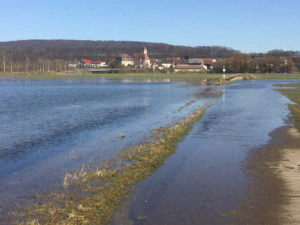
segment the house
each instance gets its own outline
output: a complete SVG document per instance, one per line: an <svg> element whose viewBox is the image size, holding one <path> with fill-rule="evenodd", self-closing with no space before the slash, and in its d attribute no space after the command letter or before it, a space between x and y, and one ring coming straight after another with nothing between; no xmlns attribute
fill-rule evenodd
<svg viewBox="0 0 300 225"><path fill-rule="evenodd" d="M93 61L89 59L87 59L81 58L78 63L77 66L82 68L83 67L97 68L102 67L107 67L107 66L106 62L102 61Z"/></svg>
<svg viewBox="0 0 300 225"><path fill-rule="evenodd" d="M159 68L159 61L156 59L150 59L151 69L153 69L154 70Z"/></svg>
<svg viewBox="0 0 300 225"><path fill-rule="evenodd" d="M216 59L210 58L202 58L203 64L203 65L206 67L207 71L211 71L213 68L213 64L216 63Z"/></svg>
<svg viewBox="0 0 300 225"><path fill-rule="evenodd" d="M115 58L115 64L118 64L126 67L129 66L134 66L135 62L134 64L134 60L130 55L126 54L120 54L119 56Z"/></svg>
<svg viewBox="0 0 300 225"><path fill-rule="evenodd" d="M109 66L105 63L107 62L101 61L92 61L89 65L89 67L96 68L101 68Z"/></svg>
<svg viewBox="0 0 300 225"><path fill-rule="evenodd" d="M92 61L93 60L81 58L78 62L78 67L82 67L80 68L85 67L89 66Z"/></svg>
<svg viewBox="0 0 300 225"><path fill-rule="evenodd" d="M176 65L177 65L180 60L180 58L178 57L172 57L170 58L164 58L160 59L160 67L164 69L171 69Z"/></svg>
<svg viewBox="0 0 300 225"><path fill-rule="evenodd" d="M207 69L203 62L202 58L192 58L184 57L186 58L182 58L178 60L177 59L177 63L173 68L175 73L179 73L180 72L184 73L189 72L199 73L207 71Z"/></svg>
<svg viewBox="0 0 300 225"><path fill-rule="evenodd" d="M171 59L169 58L163 58L165 59L161 59L160 62L160 68L163 69L171 69L173 66L174 65Z"/></svg>
<svg viewBox="0 0 300 225"><path fill-rule="evenodd" d="M179 64L174 67L174 72L176 73L180 73L180 72L184 73L189 72L196 72L194 73L199 72L197 73L205 72L206 70L206 68L202 65L195 65L183 64Z"/></svg>
<svg viewBox="0 0 300 225"><path fill-rule="evenodd" d="M203 65L203 60L200 58L188 58L187 62L188 60L187 64L192 65Z"/></svg>

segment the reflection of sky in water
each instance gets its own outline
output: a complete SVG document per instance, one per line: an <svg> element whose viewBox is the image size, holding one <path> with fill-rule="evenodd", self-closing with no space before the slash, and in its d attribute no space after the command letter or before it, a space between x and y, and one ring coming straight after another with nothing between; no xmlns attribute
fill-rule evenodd
<svg viewBox="0 0 300 225"><path fill-rule="evenodd" d="M121 148L137 142L149 134L150 130L160 126L164 126L186 115L197 107L203 105L208 99L199 100L185 109L180 111L178 109L194 98L194 94L204 87L191 87L181 88L179 83L171 82L137 82L133 83L128 81L93 80L57 81L25 81L20 79L16 82L12 79L0 82L0 192L4 195L0 204L0 208L16 194L20 199L26 189L26 193L24 197L29 196L35 192L53 184L61 183L66 170L75 169L87 162L100 160L109 157ZM121 140L120 134L125 134L125 139Z"/></svg>
<svg viewBox="0 0 300 225"><path fill-rule="evenodd" d="M176 152L166 160L163 166L158 169L148 178L136 185L135 189L138 190L130 200L124 211L120 210L115 219L115 224L122 224L128 220L134 224L163 224L167 225L192 224L211 224L230 224L230 216L221 217L222 213L230 212L242 203L244 195L246 178L243 168L244 161L248 151L265 143L269 140L269 133L279 127L285 125L286 119L289 112L287 105L290 101L272 88L272 84L283 81L254 80L238 82L219 88L224 91L224 95L212 103L201 120L197 122L191 132L178 145ZM148 218L140 221L139 217Z"/></svg>

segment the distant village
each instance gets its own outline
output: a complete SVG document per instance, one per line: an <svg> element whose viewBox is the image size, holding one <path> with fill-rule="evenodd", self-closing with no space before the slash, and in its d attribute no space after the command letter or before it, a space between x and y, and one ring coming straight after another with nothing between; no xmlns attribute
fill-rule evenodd
<svg viewBox="0 0 300 225"><path fill-rule="evenodd" d="M36 49L32 47L23 47L17 48L9 47L0 49L0 71L4 73L25 72L29 72L50 73L54 72L81 73L133 73L137 72L142 73L150 72L165 73L222 73L224 68L227 73L291 73L300 72L300 52L286 52L278 50L271 51L265 54L261 53L253 53L249 54L238 52L233 52L227 49L222 49L225 53L213 47L207 47L210 51L192 51L184 50L167 52L169 49L159 50L150 46L144 47L138 47L134 46L130 48L120 47L115 49L110 46L103 49L95 47L88 47L72 48L74 43L70 43L69 48L63 49L59 41L58 46L48 49L40 43L33 42L34 46L40 44L40 49ZM125 49L130 49L130 54L126 53ZM156 49L155 52L149 52L149 49ZM132 52L132 48L138 49Z"/></svg>
<svg viewBox="0 0 300 225"><path fill-rule="evenodd" d="M69 64L69 68L84 68L88 69L92 72L108 72L112 70L122 69L121 68L130 70L150 70L180 73L189 72L210 72L213 68L213 64L217 62L217 60L213 58L192 58L184 57L186 58L175 57L158 59L154 58L150 58L148 55L148 51L146 47L144 47L143 51L132 56L128 54L121 54L107 62L105 61L94 61L89 59L83 58L80 59L77 64Z"/></svg>

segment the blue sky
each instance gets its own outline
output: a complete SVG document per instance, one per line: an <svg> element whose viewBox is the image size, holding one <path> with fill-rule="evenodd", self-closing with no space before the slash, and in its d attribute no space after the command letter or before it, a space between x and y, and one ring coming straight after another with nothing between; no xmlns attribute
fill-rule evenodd
<svg viewBox="0 0 300 225"><path fill-rule="evenodd" d="M123 40L161 42L172 44L193 46L214 45L230 47L245 52L265 52L272 49L300 50L300 0L294 0L171 0L109 0L105 1L99 0L80 1L76 0L0 0L1 7L0 20L0 41L35 39L66 39L89 40Z"/></svg>

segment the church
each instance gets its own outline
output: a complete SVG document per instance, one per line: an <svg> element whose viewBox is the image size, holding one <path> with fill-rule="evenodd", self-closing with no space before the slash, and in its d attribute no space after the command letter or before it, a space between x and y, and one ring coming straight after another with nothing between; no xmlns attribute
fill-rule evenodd
<svg viewBox="0 0 300 225"><path fill-rule="evenodd" d="M136 65L140 68L146 68L150 69L151 67L151 61L148 55L148 51L146 47L144 47L144 49L143 54L137 54L135 58L136 58Z"/></svg>

